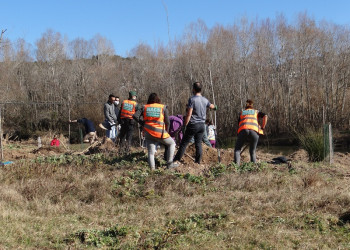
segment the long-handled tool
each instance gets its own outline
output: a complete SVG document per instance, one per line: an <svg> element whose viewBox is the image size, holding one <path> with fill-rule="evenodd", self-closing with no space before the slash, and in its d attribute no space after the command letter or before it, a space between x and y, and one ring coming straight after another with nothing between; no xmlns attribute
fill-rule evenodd
<svg viewBox="0 0 350 250"><path fill-rule="evenodd" d="M219 147L218 142L217 130L216 113L216 109L214 112L214 121L215 127L214 131L215 135L216 145L218 156L218 160L220 164L221 161L220 151ZM210 68L210 63L209 65L209 71L210 81L212 92L213 100L215 107L216 105L214 91L212 79L211 69Z"/></svg>
<svg viewBox="0 0 350 250"><path fill-rule="evenodd" d="M191 160L195 161L195 160L192 156L185 152L184 155L190 158ZM177 145L176 147L177 151L179 148Z"/></svg>
<svg viewBox="0 0 350 250"><path fill-rule="evenodd" d="M242 148L240 154L241 156L242 154L248 147L248 146L246 143Z"/></svg>

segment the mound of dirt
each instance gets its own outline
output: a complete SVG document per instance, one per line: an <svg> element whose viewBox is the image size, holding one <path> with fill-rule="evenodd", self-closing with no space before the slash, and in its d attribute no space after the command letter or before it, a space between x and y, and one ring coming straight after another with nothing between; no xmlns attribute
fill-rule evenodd
<svg viewBox="0 0 350 250"><path fill-rule="evenodd" d="M176 170L177 172L194 174L196 175L204 173L212 165L218 163L218 150L215 148L211 148L202 143L202 157L201 164L195 164L194 161L196 149L193 143L186 148L186 152L182 159L182 164ZM220 149L220 162L226 165L234 161L234 151L233 147L228 149ZM268 153L263 152L258 150L256 156L258 162L271 162L273 158L277 157L276 155ZM308 157L306 152L304 150L300 150L287 157L289 159L293 161L307 161ZM241 163L250 161L249 146L241 154Z"/></svg>
<svg viewBox="0 0 350 250"><path fill-rule="evenodd" d="M110 138L104 137L102 141L103 142L96 142L94 143L82 153L86 154L94 154L102 152L112 152L116 151L116 146L115 144Z"/></svg>
<svg viewBox="0 0 350 250"><path fill-rule="evenodd" d="M208 147L207 145L203 144L202 145L202 155L201 164L205 165L209 165L214 164L219 162L218 155L218 150L215 148ZM185 154L182 159L184 164L191 164L191 166L194 162L196 150L194 144L190 144L186 149ZM220 149L220 159L221 163L227 164L233 161L233 149Z"/></svg>
<svg viewBox="0 0 350 250"><path fill-rule="evenodd" d="M335 152L334 155L333 159L333 163L336 164L341 165L348 166L350 161L350 152L343 153L341 152Z"/></svg>
<svg viewBox="0 0 350 250"><path fill-rule="evenodd" d="M202 158L201 163L206 165L211 163L215 163L219 161L218 160L217 150L209 147L204 144L202 144ZM185 154L182 159L184 164L186 165L189 164L193 164L194 162L196 150L194 144L190 144L186 149Z"/></svg>
<svg viewBox="0 0 350 250"><path fill-rule="evenodd" d="M289 158L293 161L299 161L308 162L308 155L306 151L302 149L297 150L299 151L293 152L293 153L289 155Z"/></svg>
<svg viewBox="0 0 350 250"><path fill-rule="evenodd" d="M5 152L4 154L4 158L7 160L11 160L28 159L33 159L37 157L37 155L31 152L21 152L15 151L11 151L9 152Z"/></svg>
<svg viewBox="0 0 350 250"><path fill-rule="evenodd" d="M61 147L49 146L42 146L42 147L35 149L31 152L34 154L49 155L56 155L65 153L66 151L65 149Z"/></svg>

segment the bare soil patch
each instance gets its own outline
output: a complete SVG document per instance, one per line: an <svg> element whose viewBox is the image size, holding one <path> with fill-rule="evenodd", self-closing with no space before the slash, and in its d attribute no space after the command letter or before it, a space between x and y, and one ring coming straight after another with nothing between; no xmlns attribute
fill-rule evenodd
<svg viewBox="0 0 350 250"><path fill-rule="evenodd" d="M72 145L68 148L65 144L58 147L52 147L48 145L48 140L42 147L38 148L36 140L32 140L20 142L13 142L5 141L4 146L4 160L9 161L14 161L22 159L33 159L37 157L61 155L69 153L78 154L84 154L88 155L100 153L118 154L118 148L109 138L103 138L91 145L85 145L86 149L82 150L81 148L74 150ZM188 173L198 175L203 173L214 164L218 164L218 150L202 144L202 149L203 151L201 164L195 164L194 161L196 149L194 144L192 144L187 147L186 152L182 159L182 165L175 169L177 172L184 173ZM309 163L307 152L304 150L300 149L285 157L293 164L298 162L301 163ZM276 164L271 160L282 155L278 155L264 152L258 148L257 153L257 162L267 162L269 166L276 167ZM226 165L232 163L234 158L234 148L228 149L220 149L220 157L221 163ZM342 166L348 166L350 161L350 152L345 153L335 152L334 155L334 164ZM250 162L249 149L245 149L241 155L241 162ZM147 152L147 149L131 148L131 152L142 151ZM65 138L61 138L61 141L65 141ZM157 154L163 154L161 151Z"/></svg>
<svg viewBox="0 0 350 250"><path fill-rule="evenodd" d="M64 154L67 150L62 147L52 146L42 146L42 147L35 149L31 152L34 154L41 155L49 156L47 155L57 155Z"/></svg>

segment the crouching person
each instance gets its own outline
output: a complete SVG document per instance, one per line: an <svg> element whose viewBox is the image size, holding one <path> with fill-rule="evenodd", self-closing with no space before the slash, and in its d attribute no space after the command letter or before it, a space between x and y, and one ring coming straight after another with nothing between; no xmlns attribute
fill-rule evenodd
<svg viewBox="0 0 350 250"><path fill-rule="evenodd" d="M160 143L169 148L167 155L167 167L171 168L175 167L173 162L175 147L175 142L170 136L168 132L169 124L169 118L168 111L166 105L160 103L160 99L156 93L153 93L149 96L147 104L137 111L132 117L143 126L145 134L145 138L147 146L148 152L148 162L152 170L156 169L155 168L155 160L154 156L156 151L156 146Z"/></svg>

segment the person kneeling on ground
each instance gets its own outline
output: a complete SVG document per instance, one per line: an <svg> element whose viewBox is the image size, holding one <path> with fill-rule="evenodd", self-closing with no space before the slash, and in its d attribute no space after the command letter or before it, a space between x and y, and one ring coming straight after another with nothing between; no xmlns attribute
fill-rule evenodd
<svg viewBox="0 0 350 250"><path fill-rule="evenodd" d="M238 135L235 147L234 154L234 162L238 165L240 165L240 157L241 149L244 143L248 141L250 145L249 149L250 153L250 158L251 162L256 163L256 149L258 142L260 133L262 135L267 122L267 115L253 108L253 101L248 99L246 102L246 106L244 110L239 113L238 126ZM263 121L261 128L257 119L262 118Z"/></svg>
<svg viewBox="0 0 350 250"><path fill-rule="evenodd" d="M183 115L179 114L178 115L169 117L170 124L168 132L169 134L173 139L176 143L176 145L178 145L180 144L183 137L183 123L184 119ZM165 145L164 156L164 160L167 160L168 150L168 149Z"/></svg>
<svg viewBox="0 0 350 250"><path fill-rule="evenodd" d="M152 170L156 169L155 168L155 161L154 156L156 151L156 147L158 143L162 144L168 147L167 164L168 168L178 167L173 162L174 153L175 149L175 141L172 139L167 131L169 127L169 118L168 111L166 105L162 104L161 103L160 99L156 93L151 93L146 104L133 115L133 118L143 126L145 134L145 138L147 146L148 152L148 162ZM142 115L143 120L139 119Z"/></svg>
<svg viewBox="0 0 350 250"><path fill-rule="evenodd" d="M50 144L50 146L54 146L59 147L60 145L60 141L58 140L56 134Z"/></svg>

